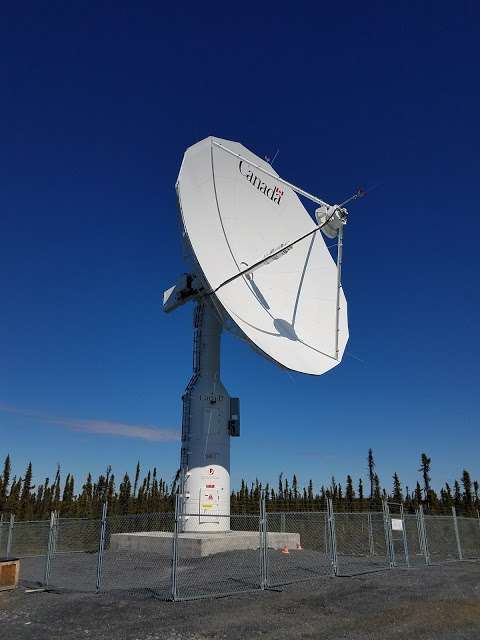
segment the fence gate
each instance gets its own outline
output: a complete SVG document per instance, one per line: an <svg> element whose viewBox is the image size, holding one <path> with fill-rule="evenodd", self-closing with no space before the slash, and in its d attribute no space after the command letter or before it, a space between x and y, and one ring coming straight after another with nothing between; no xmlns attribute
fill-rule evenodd
<svg viewBox="0 0 480 640"><path fill-rule="evenodd" d="M384 501L384 507L386 536L390 554L390 563L392 567L399 566L404 566L409 567L410 563L407 532L407 525L405 517L403 505L399 503Z"/></svg>
<svg viewBox="0 0 480 640"><path fill-rule="evenodd" d="M409 562L411 566L420 566L428 564L427 552L422 518L423 516L419 509L415 514L404 514L403 518L407 543Z"/></svg>

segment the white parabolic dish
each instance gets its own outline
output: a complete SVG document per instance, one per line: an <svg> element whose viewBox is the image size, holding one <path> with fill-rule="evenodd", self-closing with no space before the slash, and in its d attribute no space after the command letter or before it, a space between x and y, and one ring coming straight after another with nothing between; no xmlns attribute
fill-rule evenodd
<svg viewBox="0 0 480 640"><path fill-rule="evenodd" d="M287 243L314 229L316 225L293 190L217 146L217 142L273 174L278 175L269 164L236 142L209 137L186 150L178 178L177 191L185 233L190 244L197 271L207 290L216 290L223 282ZM247 275L239 277L219 289L211 297L227 328L247 338L256 350L286 368L308 374L320 375L338 364L342 358L348 338L347 304L342 290L340 296L338 360L335 356L336 336L337 267L319 231L298 243L285 255Z"/></svg>

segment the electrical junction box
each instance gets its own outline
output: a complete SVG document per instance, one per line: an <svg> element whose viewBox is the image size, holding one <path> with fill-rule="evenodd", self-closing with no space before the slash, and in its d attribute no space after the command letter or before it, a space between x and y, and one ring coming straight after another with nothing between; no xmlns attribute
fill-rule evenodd
<svg viewBox="0 0 480 640"><path fill-rule="evenodd" d="M240 402L239 398L235 398L231 397L230 400L230 417L228 425L229 431L230 436L235 437L240 437Z"/></svg>

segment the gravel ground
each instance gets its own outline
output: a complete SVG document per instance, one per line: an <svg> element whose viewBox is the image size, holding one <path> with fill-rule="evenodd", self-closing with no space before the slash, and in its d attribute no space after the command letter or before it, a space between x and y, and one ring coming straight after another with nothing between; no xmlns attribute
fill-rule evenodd
<svg viewBox="0 0 480 640"><path fill-rule="evenodd" d="M220 553L201 558L179 558L177 573L177 592L179 597L184 598L201 595L220 595L258 589L261 581L259 554L258 550L239 551ZM169 599L171 592L171 557L157 553L122 551L108 551L103 558L102 591L129 591L131 595L141 595L146 589L165 599ZM329 558L323 553L310 550L292 550L287 556L269 548L268 559L270 586L277 586L330 575L331 569ZM90 553L58 553L52 559L49 585L53 590L84 592L95 591L97 555ZM386 559L381 557L363 557L339 556L339 572L343 575L351 575L386 568ZM45 557L38 556L22 558L20 576L22 584L29 587L40 587L44 573Z"/></svg>
<svg viewBox="0 0 480 640"><path fill-rule="evenodd" d="M280 591L257 592L226 598L174 603L147 598L130 599L120 592L98 595L83 593L25 593L23 587L14 592L0 592L0 637L10 640L73 640L89 638L101 640L208 640L256 638L276 640L307 638L326 640L392 640L397 639L420 640L480 640L480 564L464 562L426 568L400 569L346 578L321 577L285 587Z"/></svg>

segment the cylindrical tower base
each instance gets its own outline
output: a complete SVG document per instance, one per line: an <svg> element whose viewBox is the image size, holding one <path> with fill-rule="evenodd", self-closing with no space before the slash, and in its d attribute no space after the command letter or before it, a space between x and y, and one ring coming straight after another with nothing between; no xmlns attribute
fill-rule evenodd
<svg viewBox="0 0 480 640"><path fill-rule="evenodd" d="M194 373L183 397L182 451L181 457L183 485L183 512L181 522L181 529L186 532L198 531L207 532L217 532L230 530L230 435L229 430L230 412L230 398L220 379L220 347L222 324L215 309L207 302L200 302L195 312L194 361Z"/></svg>

